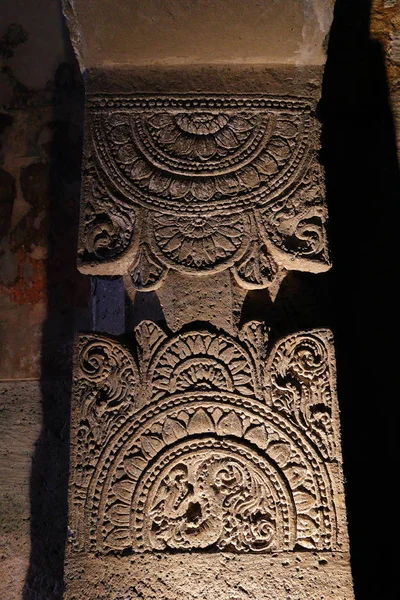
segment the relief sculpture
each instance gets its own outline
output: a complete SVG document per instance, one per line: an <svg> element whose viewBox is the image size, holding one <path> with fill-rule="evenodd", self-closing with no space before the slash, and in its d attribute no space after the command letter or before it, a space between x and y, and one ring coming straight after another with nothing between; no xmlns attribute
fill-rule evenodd
<svg viewBox="0 0 400 600"><path fill-rule="evenodd" d="M88 95L87 100L83 198L79 258L81 271L93 273L125 275L128 285L140 290L153 290L159 287L169 269L200 277L230 268L239 285L247 289L265 288L279 280L287 269L298 269L316 272L329 268L325 232L326 214L323 173L318 159L319 129L313 101L306 98L254 96L150 96L130 95L114 97Z"/></svg>
<svg viewBox="0 0 400 600"><path fill-rule="evenodd" d="M78 268L85 275L118 278L119 310L127 316L120 338L105 334L111 320L94 318L94 332L77 335L74 361L66 591L68 600L178 600L318 600L328 598L352 600L350 564L348 550L333 336L327 328L295 331L295 322L319 324L297 299L310 277L287 276L290 270L317 274L329 270L325 173L321 158L320 99L329 29L333 14L332 0L263 3L255 2L118 2L118 7L102 1L100 11L84 0L65 3L65 10L85 78L84 141L78 253ZM111 283L102 301L109 317L114 299ZM295 319L285 311L289 305L296 310Z"/></svg>
<svg viewBox="0 0 400 600"><path fill-rule="evenodd" d="M305 550L334 550L338 548L338 527L336 490L340 489L336 466L340 458L338 452L337 407L334 389L334 363L331 333L326 330L314 330L288 336L269 347L263 325L253 321L243 327L238 338L210 329L185 330L172 335L146 320L136 330L137 360L132 349L118 341L95 334L81 334L76 349L72 430L73 449L70 506L74 549L109 554L125 552L202 550L253 553ZM267 350L259 353L256 342L262 339Z"/></svg>

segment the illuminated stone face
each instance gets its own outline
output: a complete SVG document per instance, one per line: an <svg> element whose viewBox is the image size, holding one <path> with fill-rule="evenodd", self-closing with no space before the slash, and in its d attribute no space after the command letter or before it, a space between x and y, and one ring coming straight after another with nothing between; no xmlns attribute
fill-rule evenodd
<svg viewBox="0 0 400 600"><path fill-rule="evenodd" d="M180 553L192 560L193 553L245 555L299 556L308 551L335 558L347 551L338 430L338 411L335 390L332 338L328 330L313 330L288 336L278 341L265 356L266 337L263 326L256 322L248 323L236 337L203 328L170 335L148 320L135 331L139 363L127 347L105 336L85 334L77 341L75 366L70 495L70 566L82 556L95 566L114 557Z"/></svg>
<svg viewBox="0 0 400 600"><path fill-rule="evenodd" d="M250 314L255 290L272 304L279 295L282 281L289 271L323 272L330 267L325 228L327 219L324 174L320 159L320 128L317 113L324 57L321 43L329 28L332 7L327 0L271 3L263 12L252 2L236 3L204 3L204 14L225 9L224 18L206 25L219 31L211 45L205 42L193 3L123 4L125 19L152 14L153 38L157 56L145 65L138 59L152 50L152 42L139 50L135 40L116 36L105 64L93 35L93 4L78 0L65 6L78 56L86 71L86 119L78 261L80 270L91 275L123 276L137 327L118 340L96 333L82 334L76 341L71 439L70 534L66 565L67 600L111 600L200 600L312 600L325 596L353 600L347 542L332 335L326 328L295 332L291 322L280 337L264 316ZM156 31L175 14L174 43L189 35L185 59L180 63L168 56L171 30ZM262 44L245 36L246 59L237 64L238 41L249 10L253 18L250 30L256 36L262 22ZM276 33L290 23L293 38L276 42ZM107 46L106 4L98 22ZM232 59L220 62L220 41ZM179 30L178 23L190 14L194 21ZM194 38L201 56L189 57ZM85 44L75 35L78 27L86 32ZM157 317L145 314L157 304ZM302 44L290 45L299 32Z"/></svg>

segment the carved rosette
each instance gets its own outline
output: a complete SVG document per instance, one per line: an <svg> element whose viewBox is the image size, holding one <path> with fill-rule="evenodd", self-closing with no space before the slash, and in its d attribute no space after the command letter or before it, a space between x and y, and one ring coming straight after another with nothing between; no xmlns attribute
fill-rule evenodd
<svg viewBox="0 0 400 600"><path fill-rule="evenodd" d="M254 321L241 330L239 339L211 330L183 331L171 337L152 322L144 322L137 328L138 365L129 350L116 341L97 335L82 335L77 343L72 428L71 524L75 549L103 553L158 551L178 551L277 552L295 550L337 550L338 519L336 495L341 486L337 469L338 455L337 408L334 390L334 364L331 335L327 330L315 330L282 338L272 349L266 359L258 344L266 338L262 326Z"/></svg>
<svg viewBox="0 0 400 600"><path fill-rule="evenodd" d="M100 274L118 273L126 275L128 285L141 290L153 290L159 286L169 269L200 276L230 268L240 285L248 289L268 287L280 279L286 269L297 269L317 272L329 268L325 232L326 213L323 175L318 159L319 127L315 117L313 101L306 98L253 96L150 96L129 95L114 97L88 96L87 103L83 198L81 215L80 266L83 271Z"/></svg>

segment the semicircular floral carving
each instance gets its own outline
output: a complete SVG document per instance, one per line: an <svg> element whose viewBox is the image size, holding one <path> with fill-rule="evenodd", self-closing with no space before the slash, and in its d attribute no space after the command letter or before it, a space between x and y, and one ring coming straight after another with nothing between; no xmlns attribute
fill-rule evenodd
<svg viewBox="0 0 400 600"><path fill-rule="evenodd" d="M241 345L231 338L206 331L183 333L161 347L152 360L149 370L149 381L152 387L155 399L170 393L174 393L195 388L205 390L211 389L233 391L248 396L254 395L257 388L257 374L251 357Z"/></svg>
<svg viewBox="0 0 400 600"><path fill-rule="evenodd" d="M80 335L76 353L72 429L73 441L71 482L73 513L71 523L76 535L74 547L103 552L143 551L151 547L158 550L223 549L229 551L268 552L281 547L311 550L335 550L341 521L336 518L337 501L337 413L332 376L333 363L331 334L323 329L289 335L274 344L266 364L262 338L247 325L237 340L227 334L203 330L182 331L170 337L154 323L145 322L137 330L139 370L129 348L104 336L88 334ZM271 473L275 471L288 490L294 518L292 525L276 536L274 502L267 500L277 492ZM235 505L233 513L225 514L225 492L212 494L226 478L235 486L243 484L244 497L249 492L263 515L258 521L252 512L241 512L247 501ZM261 470L267 478L261 480L248 462L235 463L234 457L243 458L242 451L255 453L265 464ZM191 490L171 516L165 505L178 488ZM198 462L199 447L193 453L192 442L211 439L203 461ZM242 521L243 526L231 539L224 524ZM218 455L221 443L231 443L232 457ZM136 535L142 518L144 525L142 542ZM159 464L168 456L158 475L154 475L154 465ZM143 496L139 488L147 478L150 483ZM175 458L180 469L168 471ZM210 472L210 479L202 485L204 471ZM263 369L266 374L261 386L260 376ZM283 498L276 500L280 506L286 506ZM203 524L210 534L202 536ZM180 447L183 454L171 456ZM137 519L137 527L132 528L132 519ZM214 516L208 521L208 507Z"/></svg>
<svg viewBox="0 0 400 600"><path fill-rule="evenodd" d="M263 465L262 470L271 482L275 493L280 487L279 481L284 482L283 487L288 490L278 501L286 512L286 517L280 517L281 524L288 518L287 510L297 517L290 526L285 528L278 544L280 548L293 548L294 544L307 549L329 549L334 542L332 527L335 522L335 515L330 496L329 479L322 462L307 440L280 416L265 412L265 408L253 402L243 406L243 398L235 395L212 392L194 392L166 399L145 411L139 421L131 420L119 431L107 453L100 461L88 492L87 517L96 531L96 544L105 552L130 548L139 551L148 550L150 542L135 536L147 517L145 508L152 487L158 476L155 465L160 464L160 469L169 468L174 458L193 450L191 446L194 440L207 436L210 441L206 455L215 457L221 444L230 444L233 456L240 457L245 452L252 452ZM274 545L267 543L261 547L254 540L247 543L228 541L224 535L219 542L220 546L235 551L271 551ZM254 501L262 501L263 495L258 487L252 492ZM183 503L181 516L187 525L184 515L192 511L188 503ZM163 506L153 512L157 521L165 516ZM184 544L183 549L205 547L198 541L191 546ZM163 549L173 547L161 539L156 543L164 543ZM173 519L166 529L170 526L174 529L177 522ZM98 512L100 495L102 510ZM153 500L159 494L154 489ZM170 489L170 500L175 492ZM136 523L132 528L132 518Z"/></svg>
<svg viewBox="0 0 400 600"><path fill-rule="evenodd" d="M172 99L169 109L150 108L150 104L139 109L131 103L129 110L118 109L118 103L111 114L103 111L90 113L92 135L96 149L97 162L103 172L118 189L133 201L153 209L190 213L197 209L207 212L229 208L242 209L267 203L287 188L299 177L313 144L313 125L310 106L306 100L298 99L285 100L249 99L241 109L233 108L238 102L226 96L220 109L213 108L216 102L211 98L202 106L181 98ZM91 99L91 108L96 107L96 99Z"/></svg>
<svg viewBox="0 0 400 600"><path fill-rule="evenodd" d="M261 118L251 113L234 114L202 111L187 112L177 113L158 113L151 117L143 116L135 122L136 138L138 145L149 160L169 172L182 175L192 174L195 178L204 175L220 175L224 172L231 172L239 164L244 161L248 162L249 156L258 152L261 139L266 143L266 136L270 136L271 123L268 117Z"/></svg>
<svg viewBox="0 0 400 600"><path fill-rule="evenodd" d="M166 264L170 266L182 268L189 272L207 273L211 271L218 271L233 265L245 252L249 243L250 231L250 220L248 214L235 214L231 216L209 215L176 216L157 212L153 214L152 219L153 234L152 238L154 247L157 253L161 254Z"/></svg>

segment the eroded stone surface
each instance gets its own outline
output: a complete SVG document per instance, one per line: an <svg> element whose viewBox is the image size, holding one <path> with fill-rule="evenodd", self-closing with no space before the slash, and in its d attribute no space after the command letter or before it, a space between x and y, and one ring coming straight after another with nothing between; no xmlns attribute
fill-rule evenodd
<svg viewBox="0 0 400 600"><path fill-rule="evenodd" d="M147 552L214 552L270 554L299 550L317 552L322 562L326 551L339 552L339 562L347 547L332 338L328 330L314 330L285 337L268 350L264 327L256 322L247 323L236 338L211 329L186 330L171 336L149 320L136 328L137 361L129 347L104 336L84 334L77 341L72 426L72 463L70 489L70 514L69 577L85 552L89 564L96 565L94 555L145 554L144 563L136 559L134 565L149 565L155 559ZM171 566L175 559L165 557L166 570L177 569L172 577L181 577L186 569ZM81 584L91 586L92 567L88 566ZM104 594L115 593L112 578L104 586ZM229 587L222 585L219 597L228 597ZM73 581L67 597L75 599ZM239 570L245 568L246 561L238 558ZM126 570L134 569L127 559L124 563ZM213 561L200 555L195 561ZM349 587L342 598L351 598Z"/></svg>
<svg viewBox="0 0 400 600"><path fill-rule="evenodd" d="M174 600L181 597L190 600L272 600L326 600L353 600L351 577L348 554L326 552L321 555L301 552L265 555L205 554L144 554L133 557L99 557L80 555L70 560L66 581L68 599L95 598L99 600L162 600Z"/></svg>

